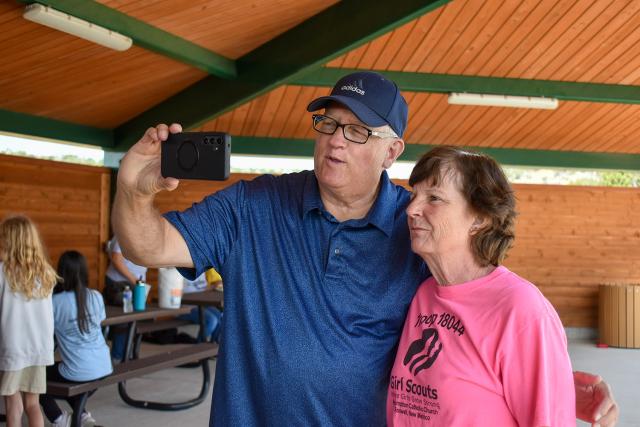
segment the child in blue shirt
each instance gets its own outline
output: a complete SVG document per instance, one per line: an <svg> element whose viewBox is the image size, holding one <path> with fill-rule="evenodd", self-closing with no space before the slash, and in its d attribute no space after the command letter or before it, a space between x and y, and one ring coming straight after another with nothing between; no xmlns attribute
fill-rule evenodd
<svg viewBox="0 0 640 427"><path fill-rule="evenodd" d="M54 331L62 361L48 368L47 373L48 380L71 382L83 382L102 378L113 371L108 347L102 334L101 321L106 318L105 308L102 296L98 291L87 288L88 280L88 271L86 258L78 251L66 251L59 259L57 271L61 279L54 289L53 301L54 321ZM68 426L71 419L70 414L60 409L53 398L48 395L41 395L40 402L48 419L55 426ZM84 412L82 416L83 424L94 421L89 412ZM66 398L71 407L80 396Z"/></svg>

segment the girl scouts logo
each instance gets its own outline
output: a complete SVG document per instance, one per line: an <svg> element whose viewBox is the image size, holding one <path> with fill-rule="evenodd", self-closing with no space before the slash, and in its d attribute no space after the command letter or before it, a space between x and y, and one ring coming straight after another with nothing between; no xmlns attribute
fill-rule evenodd
<svg viewBox="0 0 640 427"><path fill-rule="evenodd" d="M409 370L415 377L422 370L430 368L436 360L443 346L441 342L438 342L439 336L438 332L435 328L423 329L421 338L416 340L411 343L404 358L403 363L406 367L410 363ZM434 351L437 342L438 348Z"/></svg>

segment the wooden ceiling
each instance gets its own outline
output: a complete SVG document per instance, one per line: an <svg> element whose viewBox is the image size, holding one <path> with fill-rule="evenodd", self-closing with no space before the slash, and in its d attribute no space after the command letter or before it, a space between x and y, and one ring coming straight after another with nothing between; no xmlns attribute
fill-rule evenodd
<svg viewBox="0 0 640 427"><path fill-rule="evenodd" d="M134 47L119 53L21 18L26 1L1 0L0 9L0 130L96 145L119 151L131 145L146 127L164 121L178 121L193 129L224 131L234 135L234 152L264 154L311 155L313 136L306 106L311 99L329 92L332 82L352 69L371 69L386 73L398 83L410 105L410 122L405 138L409 145L405 158L413 159L429 145L447 143L481 148L506 163L556 166L605 167L640 170L640 43L640 1L563 0L454 0L396 0L392 2L284 0L99 0L49 0L40 2L134 38ZM447 94L453 91L558 97L560 104L558 110L541 110L447 105Z"/></svg>

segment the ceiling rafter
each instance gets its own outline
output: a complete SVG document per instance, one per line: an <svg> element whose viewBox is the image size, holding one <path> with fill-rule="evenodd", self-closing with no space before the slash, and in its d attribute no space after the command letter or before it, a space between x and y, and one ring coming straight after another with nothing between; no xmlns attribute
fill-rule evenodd
<svg viewBox="0 0 640 427"><path fill-rule="evenodd" d="M630 104L640 104L640 86L544 80L521 79L458 75L433 74L427 73L388 71L377 71L395 82L402 91L413 92L448 93L455 92L556 98L560 100ZM332 87L341 76L359 70L342 68L329 68L324 67L290 79L287 84L307 86Z"/></svg>
<svg viewBox="0 0 640 427"><path fill-rule="evenodd" d="M210 74L225 78L234 78L236 74L236 65L234 61L182 38L162 30L109 7L103 5L93 0L38 0L37 2L68 14L130 37L135 45L200 69ZM35 3L31 0L18 0L26 4Z"/></svg>
<svg viewBox="0 0 640 427"><path fill-rule="evenodd" d="M5 132L70 142L84 144L101 147L105 149L113 148L114 143L113 134L113 130L81 125L49 118L0 109L0 131Z"/></svg>
<svg viewBox="0 0 640 427"><path fill-rule="evenodd" d="M396 0L391 9L386 2L372 2L364 0L345 0L330 7L240 58L236 62L238 74L236 79L228 81L211 75L205 78L120 126L115 131L118 150L125 150L137 140L149 126L161 122L179 122L187 129L197 126L278 86L299 74L303 74L323 65L330 60L363 44L411 20L421 16L449 2L451 0Z"/></svg>

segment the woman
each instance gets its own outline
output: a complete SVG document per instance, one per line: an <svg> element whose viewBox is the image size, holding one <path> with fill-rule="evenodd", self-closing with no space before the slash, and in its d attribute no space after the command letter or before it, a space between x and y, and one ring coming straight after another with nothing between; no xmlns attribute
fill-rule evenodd
<svg viewBox="0 0 640 427"><path fill-rule="evenodd" d="M85 382L101 378L112 373L112 367L108 347L102 334L101 322L106 316L102 295L96 290L88 289L88 270L86 258L78 251L65 251L58 261L57 271L61 279L54 289L53 301L54 327L55 334L62 360L47 369L47 378L54 381L73 382ZM40 402L48 419L55 426L68 426L71 421L70 414L60 409L53 398L48 395L41 395ZM95 423L90 413L85 411L81 416L83 426ZM75 403L82 396L75 396L66 400L73 409Z"/></svg>
<svg viewBox="0 0 640 427"><path fill-rule="evenodd" d="M53 364L53 320L51 294L57 279L55 271L48 261L45 249L37 229L31 220L24 216L11 216L0 222L0 394L4 397L7 416L7 427L22 425L22 416L25 412L30 426L43 426L43 420L38 401L38 395L46 391L46 371L45 366Z"/></svg>
<svg viewBox="0 0 640 427"><path fill-rule="evenodd" d="M574 383L564 330L556 312L535 286L501 265L514 239L515 199L513 192L498 164L487 156L451 147L436 147L423 156L413 169L409 182L413 189L413 196L407 210L412 250L424 259L433 275L421 285L409 309L392 372L387 402L387 417L389 426L425 425L450 426L492 425L497 426L559 426L576 425Z"/></svg>

